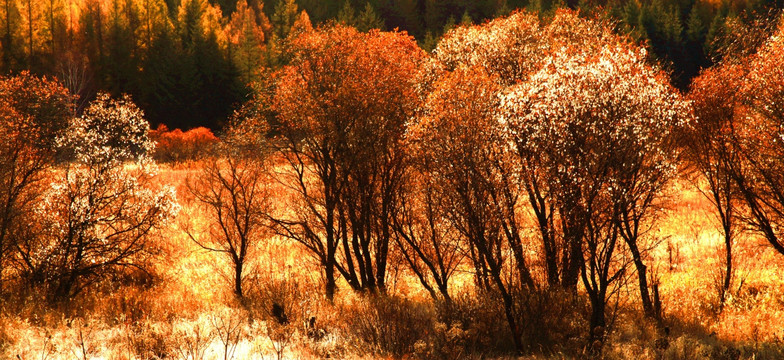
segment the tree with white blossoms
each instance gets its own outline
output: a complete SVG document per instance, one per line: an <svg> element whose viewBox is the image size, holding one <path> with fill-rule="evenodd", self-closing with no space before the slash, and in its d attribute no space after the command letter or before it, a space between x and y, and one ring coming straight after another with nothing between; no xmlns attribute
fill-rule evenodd
<svg viewBox="0 0 784 360"><path fill-rule="evenodd" d="M544 55L542 48L544 42L539 17L533 13L518 11L507 17L497 19L482 25L456 27L446 33L438 43L434 51L435 56L447 69L452 70L460 66L479 67L491 74L497 75L496 80L509 85L527 77L531 72L537 70L538 62Z"/></svg>
<svg viewBox="0 0 784 360"><path fill-rule="evenodd" d="M20 245L20 256L25 268L25 275L32 285L44 287L48 301L54 303L71 299L90 285L110 275L130 269L144 269L143 262L149 236L153 230L163 225L176 214L179 208L173 187L155 188L150 181L158 170L149 156L155 144L148 138L149 124L143 119L143 112L132 103L129 95L115 101L107 94L100 94L85 111L82 116L71 120L66 131L55 142L72 155L71 161L54 174L53 182L37 209L36 219L41 226L32 238Z"/></svg>
<svg viewBox="0 0 784 360"><path fill-rule="evenodd" d="M447 69L452 70L460 66L478 67L483 69L505 88L526 81L540 70L543 62L555 52L566 46L581 49L586 52L593 52L618 38L605 23L583 19L576 11L560 10L545 24L536 14L519 11L505 18L499 18L482 25L458 27L445 34L435 50L435 56ZM572 223L573 217L560 211L554 191L550 186L556 181L548 177L539 149L517 148L517 171L527 199L536 221L541 243L541 254L548 286L559 286L576 291L579 277L581 259L580 252L580 234Z"/></svg>
<svg viewBox="0 0 784 360"><path fill-rule="evenodd" d="M657 208L655 200L664 186L675 174L675 165L672 156L672 134L687 121L690 113L688 104L668 83L662 72L646 64L644 50L619 40L591 51L567 45L546 59L541 69L525 82L511 87L502 97L501 123L505 124L508 143L522 151L538 151L547 174L562 216L570 218L571 231L581 239L582 258L580 274L593 308L590 322L592 340L601 340L602 334L594 331L606 327L605 310L608 299L619 289L619 282L629 261L634 262L637 268L646 313L650 305L645 267L637 241L651 226L650 219ZM628 244L631 260L617 246L621 240Z"/></svg>

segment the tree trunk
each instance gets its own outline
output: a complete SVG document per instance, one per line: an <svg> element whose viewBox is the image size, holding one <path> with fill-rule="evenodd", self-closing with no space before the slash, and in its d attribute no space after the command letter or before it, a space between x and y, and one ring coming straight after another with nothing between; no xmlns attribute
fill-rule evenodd
<svg viewBox="0 0 784 360"><path fill-rule="evenodd" d="M515 347L518 353L519 354L523 354L524 348L521 337L521 328L520 330L513 309L513 300L510 294L505 290L501 290L504 304L504 309L506 318L511 330ZM500 279L496 280L500 282Z"/></svg>
<svg viewBox="0 0 784 360"><path fill-rule="evenodd" d="M562 263L564 268L562 274L561 284L566 289L576 291L580 270L582 258L582 236L575 233L572 233L567 239L566 247L564 250L564 260Z"/></svg>
<svg viewBox="0 0 784 360"><path fill-rule="evenodd" d="M606 303L602 295L595 296L591 295L590 297L592 308L590 320L590 328L589 333L590 345L593 346L597 341L603 343L604 341L604 334L606 330L606 322L605 313ZM594 351L599 350L594 348Z"/></svg>
<svg viewBox="0 0 784 360"><path fill-rule="evenodd" d="M568 209L562 208L561 212L565 218L563 219L564 237L565 244L564 245L562 259L562 273L561 284L565 290L569 290L576 291L581 269L583 264L582 254L583 228L580 211L574 208Z"/></svg>
<svg viewBox="0 0 784 360"><path fill-rule="evenodd" d="M730 288L732 277L733 270L732 257L732 240L731 233L727 226L725 226L725 232L724 236L726 256L725 255L726 267L723 282L723 286L721 294L721 305L723 306Z"/></svg>
<svg viewBox="0 0 784 360"><path fill-rule="evenodd" d="M537 185L534 181L532 184L527 186L528 196L537 220L538 227L542 241L545 261L545 266L547 277L547 282L549 286L555 286L559 284L557 257L557 248L553 234L550 219L548 216L548 208L545 200L540 193ZM552 207L549 212L552 213Z"/></svg>
<svg viewBox="0 0 784 360"><path fill-rule="evenodd" d="M5 33L3 37L3 48L4 70L7 71L11 70L12 33L11 30L10 0L5 0L4 4L5 12Z"/></svg>
<svg viewBox="0 0 784 360"><path fill-rule="evenodd" d="M647 268L642 259L641 254L637 245L636 239L627 239L626 241L632 254L634 263L638 274L638 282L644 313L648 316L654 319L660 319L660 315L654 308L649 290L649 286L647 278Z"/></svg>
<svg viewBox="0 0 784 360"><path fill-rule="evenodd" d="M449 295L447 282L446 284L445 282L443 283L438 285L439 291L440 292L442 296L444 301L448 304L452 304L452 300L450 295Z"/></svg>
<svg viewBox="0 0 784 360"><path fill-rule="evenodd" d="M27 6L28 20L27 18L28 26L28 55L29 57L28 62L28 66L32 65L33 51L33 28L32 5L32 0L27 0Z"/></svg>
<svg viewBox="0 0 784 360"><path fill-rule="evenodd" d="M234 290L235 294L238 298L243 298L242 280L243 264L242 262L238 262L235 264Z"/></svg>
<svg viewBox="0 0 784 360"><path fill-rule="evenodd" d="M325 292L327 300L331 303L334 299L334 295L336 290L336 284L334 270L334 264L328 263L325 268Z"/></svg>

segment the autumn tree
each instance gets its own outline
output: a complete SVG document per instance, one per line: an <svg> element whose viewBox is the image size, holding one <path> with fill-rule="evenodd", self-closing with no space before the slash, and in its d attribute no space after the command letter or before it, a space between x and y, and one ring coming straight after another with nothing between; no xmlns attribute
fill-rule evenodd
<svg viewBox="0 0 784 360"><path fill-rule="evenodd" d="M726 62L714 68L704 71L693 83L689 96L695 112L695 122L689 127L684 140L687 160L696 171L699 176L696 180L699 190L711 203L720 223L724 248L724 266L719 287L719 301L722 306L729 292L733 277L733 245L740 229L739 223L743 210L732 173L744 174L740 150L735 149L734 135L742 121L742 92L743 81L746 71L742 65Z"/></svg>
<svg viewBox="0 0 784 360"><path fill-rule="evenodd" d="M451 303L452 299L449 290L449 280L466 257L463 238L450 219L450 201L443 197L446 191L438 177L432 176L437 173L441 162L432 160L432 155L421 151L421 135L412 130L406 138L406 149L410 154L410 169L406 172L399 198L399 205L395 210L392 218L396 244L410 270L414 273L433 299ZM417 101L424 102L445 74L443 65L431 58L422 64L417 75ZM420 117L428 112L428 107L420 107L416 118ZM408 129L415 129L416 125L409 122Z"/></svg>
<svg viewBox="0 0 784 360"><path fill-rule="evenodd" d="M163 32L172 28L171 20L168 15L168 9L166 3L162 0L142 0L138 5L138 17L139 25L137 37L139 49L148 50L152 49L154 40Z"/></svg>
<svg viewBox="0 0 784 360"><path fill-rule="evenodd" d="M321 262L325 272L327 297L332 299L335 289L335 271L345 278L352 288L384 292L388 252L392 234L390 218L402 177L405 153L400 149L405 122L410 114L409 100L413 98L413 76L423 54L410 37L402 33L371 32L366 34L341 26L334 26L300 34L291 42L293 57L292 64L284 68L276 89L273 108L278 111L281 151L288 164L289 171L282 179L297 195L299 217L278 219L279 230L305 245Z"/></svg>
<svg viewBox="0 0 784 360"><path fill-rule="evenodd" d="M23 50L25 64L27 68L36 70L40 68L39 63L41 36L41 31L44 27L43 24L41 4L33 0L23 0L19 10L21 14L22 24L23 29L21 33L23 42Z"/></svg>
<svg viewBox="0 0 784 360"><path fill-rule="evenodd" d="M243 280L260 242L266 238L268 230L268 219L271 195L269 187L270 180L265 174L267 167L265 149L255 147L251 155L243 148L229 142L225 142L216 146L216 153L205 161L201 171L188 187L201 210L207 213L208 223L206 230L199 232L189 228L185 231L194 242L204 249L225 255L232 265L234 294L239 298L243 297Z"/></svg>
<svg viewBox="0 0 784 360"><path fill-rule="evenodd" d="M618 288L618 281L624 274L626 257L618 245L623 240L637 269L643 303L646 313L653 312L639 241L655 212L655 199L674 174L670 134L678 129L689 116L688 106L671 87L662 73L646 64L643 50L620 41L604 45L593 52L567 47L554 53L528 81L512 87L503 97L503 120L507 125L507 135L517 148L538 149L552 189L561 216L570 218L573 234L580 245L580 274L592 305L591 332L593 340L600 336L593 329L606 326L605 311L607 300Z"/></svg>
<svg viewBox="0 0 784 360"><path fill-rule="evenodd" d="M105 94L100 94L80 118L72 118L67 129L57 139L57 144L72 153L73 158L54 177L53 182L36 207L36 215L31 221L33 234L18 245L20 252L19 261L25 278L34 286L42 286L48 302L59 302L71 299L92 284L105 278L111 274L130 269L143 269L145 251L150 233L162 225L175 214L178 208L172 188L156 189L150 182L156 167L148 156L154 145L147 137L149 129L141 111L126 97L115 101Z"/></svg>
<svg viewBox="0 0 784 360"><path fill-rule="evenodd" d="M449 287L450 281L465 257L459 233L448 218L447 200L440 198L441 191L437 190L437 185L427 176L428 170L414 172L405 183L405 188L401 193L400 206L393 220L393 227L395 231L394 239L408 266L428 292L433 300L442 300L448 303L452 302Z"/></svg>
<svg viewBox="0 0 784 360"><path fill-rule="evenodd" d="M784 146L782 139L784 126L784 104L781 100L784 96L784 70L780 65L784 58L784 25L780 24L776 32L757 53L749 58L749 71L745 78L743 90L743 102L746 117L740 126L735 129L736 149L741 155L743 168L733 168L733 174L740 193L749 212L748 223L755 231L763 236L777 252L784 254L784 241L779 229L784 221L784 165L780 160L784 154Z"/></svg>
<svg viewBox="0 0 784 360"><path fill-rule="evenodd" d="M47 68L52 69L55 62L65 51L67 33L66 14L69 4L63 0L46 0L43 4L42 14L44 19L42 32L44 33L43 40L45 44L45 53L49 54Z"/></svg>
<svg viewBox="0 0 784 360"><path fill-rule="evenodd" d="M45 78L38 78L24 71L20 75L0 80L0 136L3 140L0 146L0 224L0 291L2 291L2 282L15 252L16 244L23 235L26 219L31 215L34 205L38 201L46 179L46 172L54 164L55 156L53 139L65 128L73 109L72 97L58 82Z"/></svg>
<svg viewBox="0 0 784 360"><path fill-rule="evenodd" d="M420 155L431 171L421 175L426 178L431 178L445 206L451 224L465 240L470 259L474 266L478 287L488 292L498 294L503 303L504 311L516 348L523 352L522 334L524 325L518 317L514 295L518 287L533 289L535 285L526 257L521 232L519 201L522 189L509 148L504 145L502 129L497 121L500 86L480 68L461 68L443 75L434 85L424 104L424 109L410 130L415 145L412 151ZM505 270L508 266L514 269L509 275Z"/></svg>
<svg viewBox="0 0 784 360"><path fill-rule="evenodd" d="M1 9L2 17L2 36L0 39L0 45L2 45L2 57L4 69L11 69L16 67L21 57L19 49L21 41L19 31L19 27L22 19L16 0L3 0Z"/></svg>
<svg viewBox="0 0 784 360"><path fill-rule="evenodd" d="M538 67L538 60L544 55L540 53L541 42L541 27L539 19L535 14L519 11L507 17L496 19L485 24L472 26L461 26L448 31L439 42L434 52L436 58L444 64L447 69L453 69L459 66L480 67L490 74L496 75L495 79L506 86L525 79Z"/></svg>
<svg viewBox="0 0 784 360"><path fill-rule="evenodd" d="M549 133L542 119L508 129L514 143L519 175L539 233L547 283L552 286L557 284L575 290L585 262L583 246L592 221L601 219L593 216L585 200L599 196L596 187L584 176L574 176L573 171L583 171L585 166L597 166L584 158L584 149L583 138L592 139L575 126L576 137L568 140L563 134ZM606 23L581 19L575 11L559 10L544 24L534 15L521 12L477 26L461 26L447 33L435 49L436 56L448 69L462 65L477 66L496 76L496 83L515 94L522 83L532 87L534 80L542 82L542 88L548 88L543 71L556 69L559 62L575 60L563 53L564 48L579 49L589 58L596 60L609 48L619 47L625 40L611 32ZM611 153L619 157L620 164L631 163L625 168L606 168L615 172L613 181L622 182L626 188L616 193L601 196L616 196L604 209L618 211L618 216L604 217L603 227L624 227L618 236L624 239L634 256L634 263L639 275L641 296L646 313L655 314L649 289L643 251L637 241L645 233L642 219L650 217L655 206L653 200L672 175L663 164L670 160L651 150L661 146L667 154L671 148L669 136L658 137L650 137L644 145L627 143L621 151L603 152L605 167L612 163L607 159ZM632 100L628 93L602 101L620 103L618 113L604 116L617 118L607 123L643 116L653 116L650 109L631 112L625 109ZM632 80L642 83L665 83L660 74L647 71L648 80L642 75L636 78L629 75L612 80L619 83ZM674 90L657 88L656 96L672 97ZM576 88L568 80L554 88ZM555 104L543 105L549 109L558 109ZM558 76L567 76L562 73L550 80L557 83ZM551 110L550 120L559 114ZM639 58L626 61L640 63ZM535 141L540 136L548 141ZM581 66L593 61L584 60ZM573 103L575 109L583 106ZM644 149L644 155L635 155Z"/></svg>
<svg viewBox="0 0 784 360"><path fill-rule="evenodd" d="M592 50L607 41L608 32L603 29L601 24L579 18L575 12L560 11L547 23L543 24L535 14L519 11L507 17L497 19L482 25L457 27L446 33L434 51L436 56L448 69L464 66L480 67L494 76L495 81L504 88L526 81L541 67L541 63L553 50L566 46L577 46ZM527 199L535 217L540 238L543 259L548 285L576 289L579 278L581 260L580 253L581 234L577 216L568 212L575 209L559 207L552 185L557 182L546 170L541 153L544 149L518 147L516 161Z"/></svg>

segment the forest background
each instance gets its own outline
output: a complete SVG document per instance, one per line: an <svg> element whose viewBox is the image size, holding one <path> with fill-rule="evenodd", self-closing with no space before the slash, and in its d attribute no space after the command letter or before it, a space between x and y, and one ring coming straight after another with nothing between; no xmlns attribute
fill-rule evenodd
<svg viewBox="0 0 784 360"><path fill-rule="evenodd" d="M748 34L750 28L762 26L782 4L780 0L703 1L699 0L610 1L508 0L373 0L369 1L349 0L272 0L266 3L261 0L4 0L0 9L0 71L6 73L27 70L39 75L56 75L80 100L78 111L101 90L115 95L130 94L154 127L162 123L171 128L187 129L203 126L216 130L225 123L226 117L252 94L251 83L266 77L287 62L282 53L282 43L297 18L305 16L314 24L333 21L355 26L362 32L372 28L405 30L426 50L432 50L441 35L456 24L480 23L501 15L508 15L512 9L523 8L545 15L560 7L579 8L585 16L615 19L618 23L618 30L649 46L653 60L661 63L670 70L675 86L683 90L700 69L711 65L736 39Z"/></svg>

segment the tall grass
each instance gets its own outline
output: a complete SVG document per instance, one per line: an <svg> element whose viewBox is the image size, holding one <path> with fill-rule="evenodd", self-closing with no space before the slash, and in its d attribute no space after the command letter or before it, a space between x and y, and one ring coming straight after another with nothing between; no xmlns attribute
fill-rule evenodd
<svg viewBox="0 0 784 360"><path fill-rule="evenodd" d="M500 304L491 296L478 296L471 287L471 275L462 268L456 278L453 304L434 303L417 285L414 275L395 265L387 296L352 293L343 283L333 304L322 297L323 286L317 260L295 244L274 238L262 245L248 275L248 298L240 301L233 296L224 258L190 243L178 223L186 221L195 226L206 223L205 215L186 205L173 225L155 235L153 268L134 279L112 279L77 298L70 310L53 310L41 305L35 294L17 290L0 301L0 359L78 359L87 358L140 359L172 358L183 359L358 358L405 358L444 359L506 357L515 356ZM709 358L723 359L784 358L784 260L751 234L743 233L737 243L738 274L725 306L719 312L714 284L721 240L707 201L685 182L672 188L670 205L654 235L660 244L650 253L652 270L658 276L665 320L662 326L640 315L637 289L632 285L623 289L616 308L614 324L600 358L678 359ZM518 314L526 325L524 338L534 356L549 358L590 356L585 329L585 301L581 296L543 290L516 295ZM184 180L198 169L198 163L165 166L156 180L177 187L182 204L188 204ZM274 304L283 307L288 322L282 323L271 312Z"/></svg>

